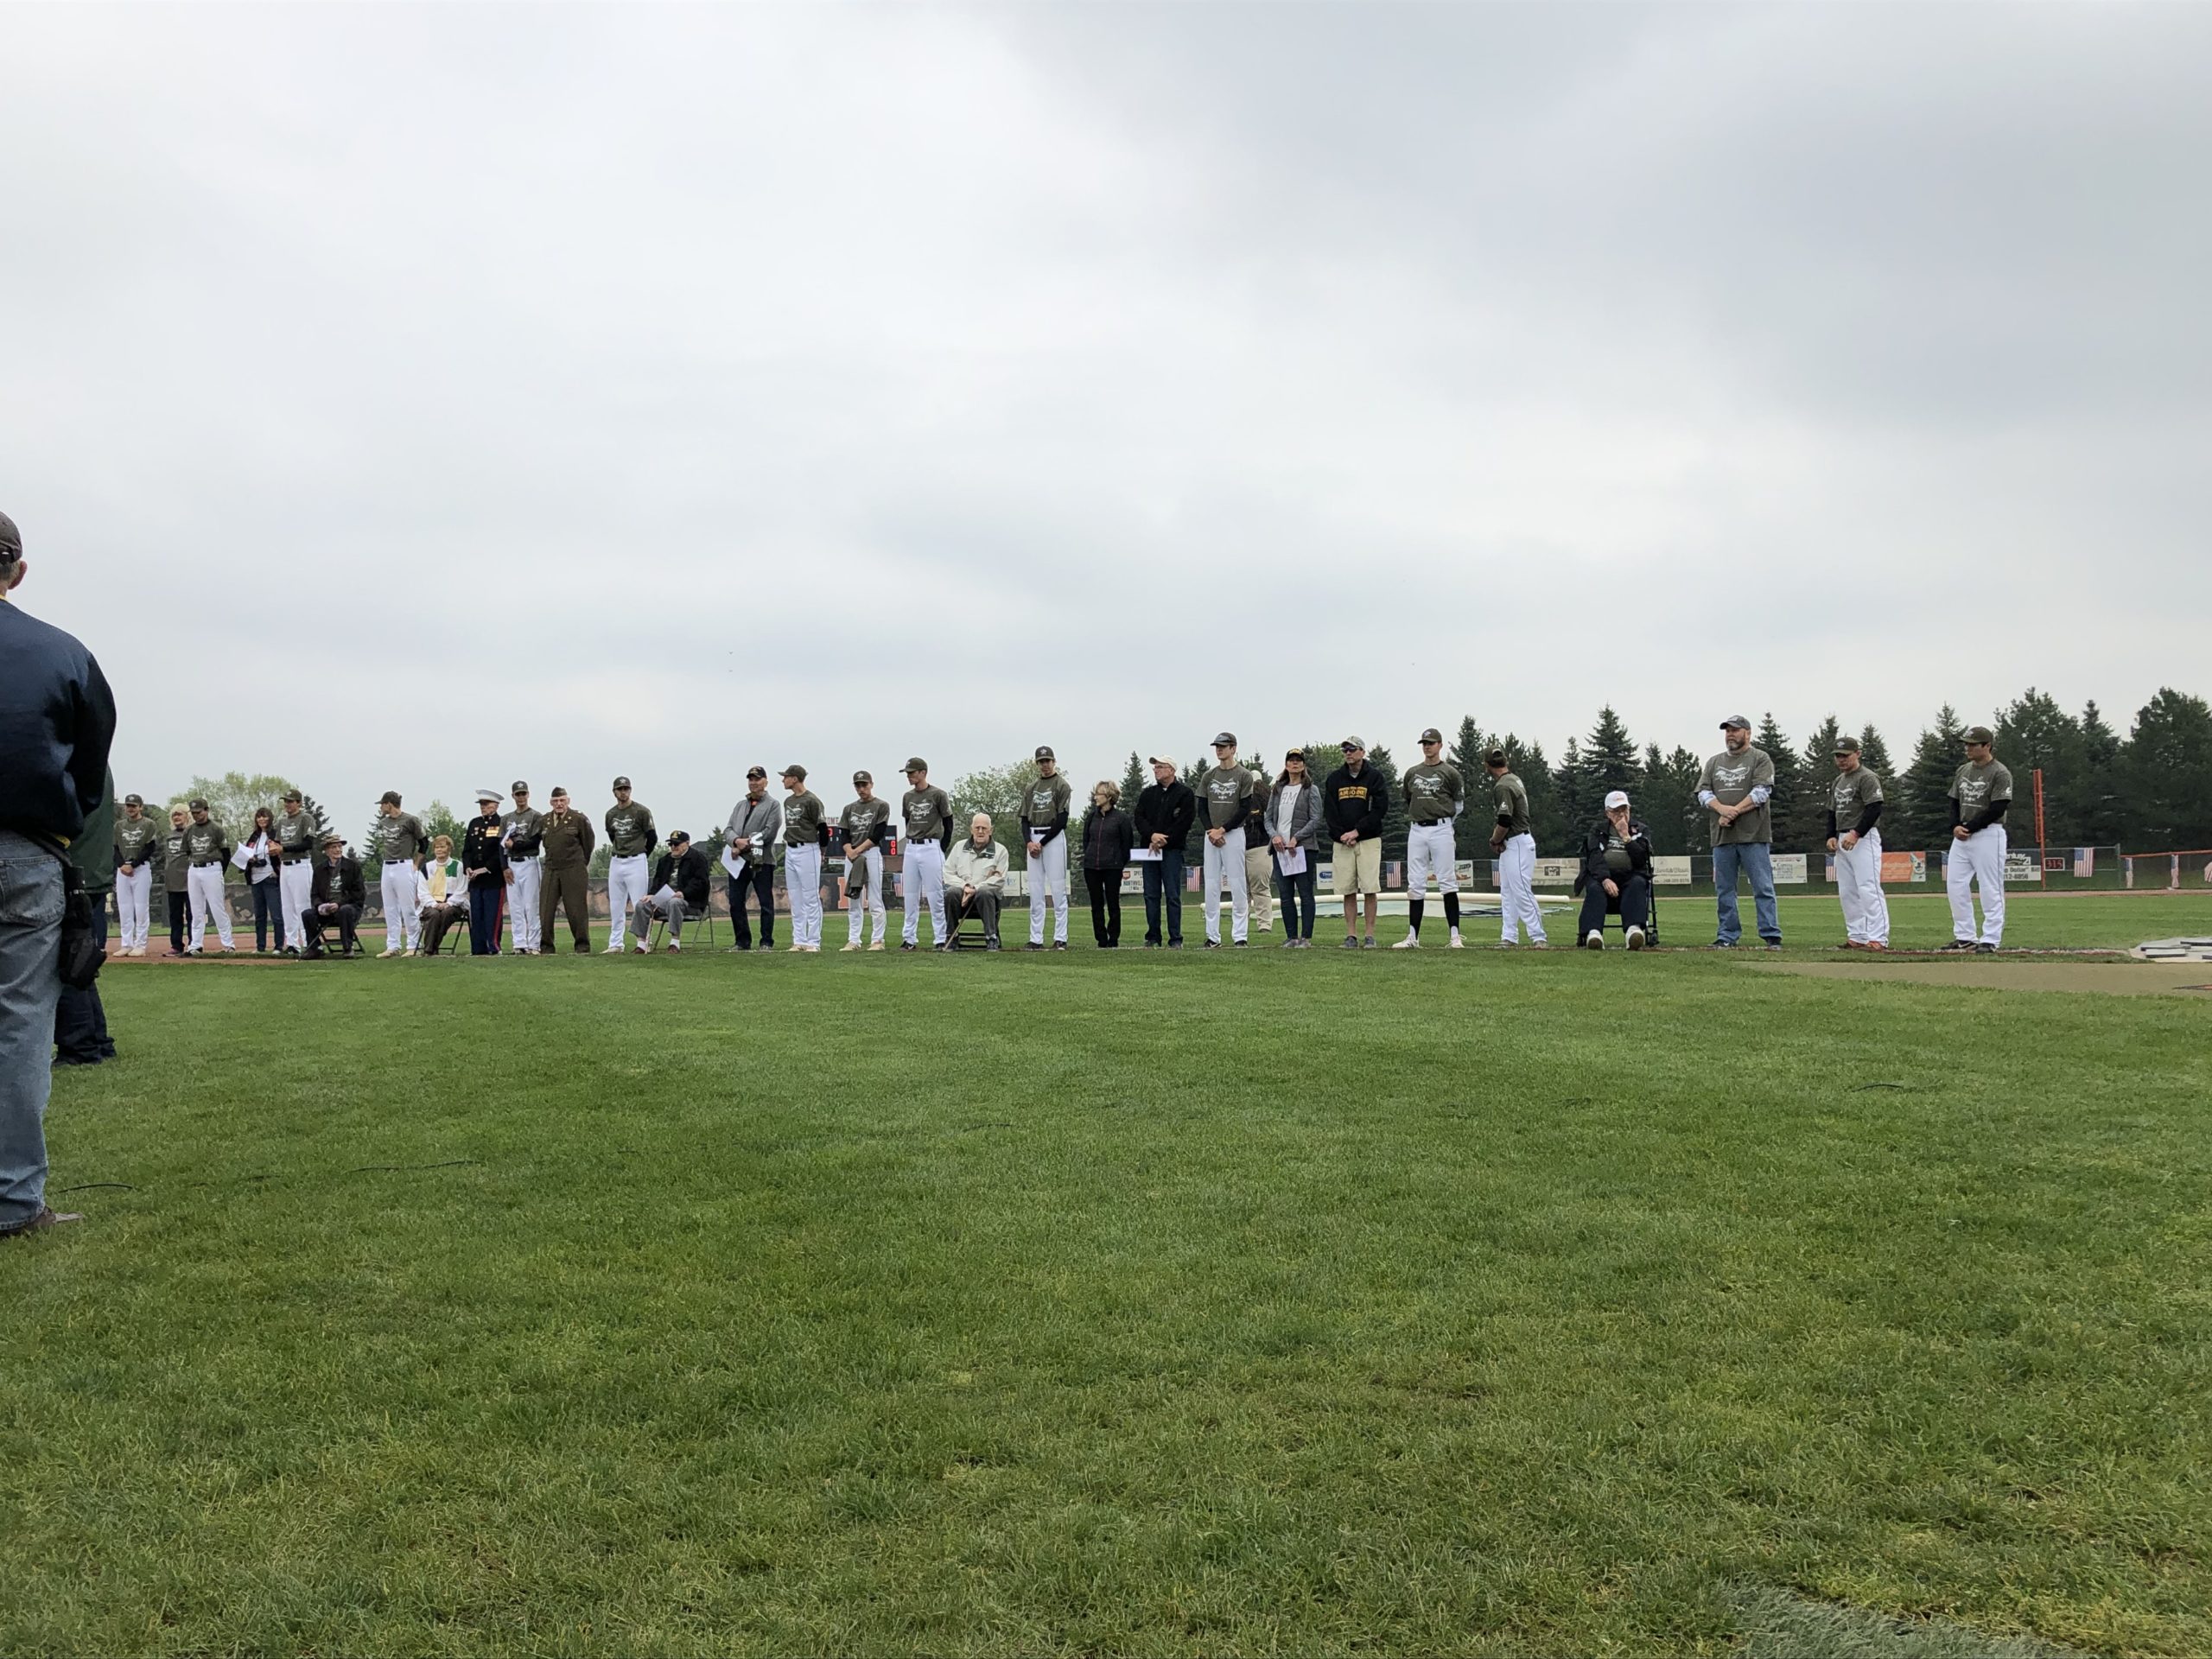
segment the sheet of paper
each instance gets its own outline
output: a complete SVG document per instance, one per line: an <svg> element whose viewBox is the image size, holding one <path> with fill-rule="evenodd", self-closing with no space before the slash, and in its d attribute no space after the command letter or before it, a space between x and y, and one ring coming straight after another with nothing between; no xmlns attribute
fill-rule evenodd
<svg viewBox="0 0 2212 1659"><path fill-rule="evenodd" d="M1130 856L1132 861L1145 862L1161 861L1162 853L1146 848L1133 849Z"/></svg>
<svg viewBox="0 0 2212 1659"><path fill-rule="evenodd" d="M1304 873L1306 868L1306 855L1304 848L1295 848L1277 855L1278 867L1281 873L1286 875L1294 875Z"/></svg>
<svg viewBox="0 0 2212 1659"><path fill-rule="evenodd" d="M732 879L741 879L747 866L745 858L735 854L733 843L725 846L720 859L721 866Z"/></svg>

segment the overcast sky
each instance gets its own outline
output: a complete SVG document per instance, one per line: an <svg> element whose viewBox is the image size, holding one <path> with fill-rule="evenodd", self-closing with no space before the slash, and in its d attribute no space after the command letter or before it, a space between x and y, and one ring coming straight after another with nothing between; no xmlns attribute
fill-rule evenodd
<svg viewBox="0 0 2212 1659"><path fill-rule="evenodd" d="M19 601L87 640L118 691L118 785L153 795L226 768L292 775L353 826L385 786L461 806L474 784L563 783L596 810L620 769L668 827L718 819L752 762L805 761L834 809L851 769L925 754L942 780L1052 741L1079 784L1118 772L1128 749L1192 755L1224 724L1271 748L1357 732L1396 748L1465 713L1556 747L1610 700L1637 737L1708 750L1721 715L1770 709L1798 736L1831 711L1905 742L1942 701L1980 716L2031 682L2125 718L2163 682L2212 693L2212 7L1486 7L1306 4L1036 8L12 8L0 12L0 494L33 563Z"/></svg>

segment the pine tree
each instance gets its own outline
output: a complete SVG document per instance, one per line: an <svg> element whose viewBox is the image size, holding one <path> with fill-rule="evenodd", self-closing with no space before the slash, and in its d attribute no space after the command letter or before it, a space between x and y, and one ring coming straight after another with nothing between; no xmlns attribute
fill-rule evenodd
<svg viewBox="0 0 2212 1659"><path fill-rule="evenodd" d="M2109 846L2121 842L2125 785L2122 774L2123 741L2105 719L2094 699L2087 703L2081 721L2085 769L2080 832L2089 845Z"/></svg>
<svg viewBox="0 0 2212 1659"><path fill-rule="evenodd" d="M1389 747L1378 745L1369 751L1368 763L1377 770L1386 792L1387 805L1381 855L1385 861L1402 861L1407 855L1407 839L1409 821L1399 785L1399 771Z"/></svg>
<svg viewBox="0 0 2212 1659"><path fill-rule="evenodd" d="M1669 758L1653 742L1645 749L1639 780L1630 788L1636 817L1647 824L1655 854L1678 855L1693 851L1691 822L1704 816L1694 799L1694 785L1700 765L1687 750L1678 747Z"/></svg>
<svg viewBox="0 0 2212 1659"><path fill-rule="evenodd" d="M1777 820L1776 843L1809 854L1825 850L1827 811L1832 795L1835 747L1842 734L1839 719L1832 712L1808 739L1796 790L1795 814L1786 828Z"/></svg>
<svg viewBox="0 0 2212 1659"><path fill-rule="evenodd" d="M1935 854L1949 840L1949 788L1963 756L1963 724L1953 706L1947 703L1938 711L1935 728L1923 731L1916 742L1913 759L1897 789L1885 791L1891 804L1885 809L1885 844Z"/></svg>
<svg viewBox="0 0 2212 1659"><path fill-rule="evenodd" d="M1806 851L1807 846L1799 815L1804 792L1802 760L1769 710L1764 715L1753 740L1755 746L1765 752L1774 764L1775 781L1770 798L1770 814L1774 828L1776 842L1787 851Z"/></svg>
<svg viewBox="0 0 2212 1659"><path fill-rule="evenodd" d="M1860 731L1861 764L1872 772L1881 779L1886 788L1894 782L1891 759L1885 742L1876 727L1870 722Z"/></svg>
<svg viewBox="0 0 2212 1659"><path fill-rule="evenodd" d="M1561 762L1552 772L1553 795L1566 830L1566 839L1570 844L1580 838L1592 813L1586 810L1584 766L1579 739L1570 736L1563 751Z"/></svg>
<svg viewBox="0 0 2212 1659"><path fill-rule="evenodd" d="M1461 774L1465 791L1466 806L1454 824L1455 856L1465 859L1486 859L1490 857L1490 832L1496 817L1491 805L1494 797L1485 757L1493 744L1486 734L1483 733L1471 715L1461 719L1453 741L1447 752L1447 758Z"/></svg>
<svg viewBox="0 0 2212 1659"><path fill-rule="evenodd" d="M2016 844L2026 846L2035 836L2033 772L2043 772L2044 834L2053 845L2074 845L2083 836L2088 792L2087 753L2081 725L2048 695L2031 688L1999 713L1995 722L1996 753L2015 774L2016 802L2010 821L2010 839Z"/></svg>
<svg viewBox="0 0 2212 1659"><path fill-rule="evenodd" d="M2154 850L2191 850L2212 848L2212 707L2202 699L2163 687L2137 714L2125 753L2123 773L2126 787L2125 832L2134 845Z"/></svg>
<svg viewBox="0 0 2212 1659"><path fill-rule="evenodd" d="M1122 804L1124 810L1134 811L1137 798L1149 780L1148 772L1138 753L1133 749L1130 753L1121 780Z"/></svg>
<svg viewBox="0 0 2212 1659"><path fill-rule="evenodd" d="M1637 753L1631 738L1613 709L1608 704L1602 709L1580 755L1583 799L1593 817L1600 810L1605 795L1614 789L1633 791L1639 772Z"/></svg>
<svg viewBox="0 0 2212 1659"><path fill-rule="evenodd" d="M1506 750L1510 768L1522 780L1528 795L1532 833L1540 853L1561 856L1579 843L1580 830L1573 826L1558 795L1556 778L1540 742L1530 742L1524 748L1517 736L1509 734L1500 746Z"/></svg>

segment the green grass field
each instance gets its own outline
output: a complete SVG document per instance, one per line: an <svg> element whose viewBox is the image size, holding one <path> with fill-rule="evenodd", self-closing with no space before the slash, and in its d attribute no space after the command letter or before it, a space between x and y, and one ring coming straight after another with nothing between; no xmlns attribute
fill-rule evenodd
<svg viewBox="0 0 2212 1659"><path fill-rule="evenodd" d="M2212 1651L2212 998L2056 995L1798 979L1716 953L1102 954L731 957L116 968L103 981L122 1060L59 1074L49 1122L57 1200L88 1223L0 1250L0 1655L1610 1654L2027 1655L2030 1637L2104 1655ZM2012 942L2078 947L2212 929L2212 901L2116 897L2016 902ZM1840 932L1832 900L1786 901L1794 957ZM1940 899L1899 900L1902 940L1944 938ZM1676 943L1709 938L1710 901L1669 903Z"/></svg>

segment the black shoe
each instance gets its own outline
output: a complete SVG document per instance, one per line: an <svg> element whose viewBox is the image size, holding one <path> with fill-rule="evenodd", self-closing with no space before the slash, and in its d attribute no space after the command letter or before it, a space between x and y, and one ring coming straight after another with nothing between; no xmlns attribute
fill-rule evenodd
<svg viewBox="0 0 2212 1659"><path fill-rule="evenodd" d="M56 1053L51 1063L53 1066L89 1066L104 1063L104 1057L97 1055L77 1056Z"/></svg>
<svg viewBox="0 0 2212 1659"><path fill-rule="evenodd" d="M915 951L918 948L916 943L902 942L899 948L902 952L909 952Z"/></svg>
<svg viewBox="0 0 2212 1659"><path fill-rule="evenodd" d="M1996 954L1997 948L1994 944L1986 942L1982 942L1974 947L1976 954Z"/></svg>
<svg viewBox="0 0 2212 1659"><path fill-rule="evenodd" d="M1055 941L1051 947L1055 951L1065 951L1070 948L1066 941Z"/></svg>
<svg viewBox="0 0 2212 1659"><path fill-rule="evenodd" d="M1215 950L1221 948L1219 941L1210 939L1205 942L1204 949L1210 950Z"/></svg>
<svg viewBox="0 0 2212 1659"><path fill-rule="evenodd" d="M1941 947L1941 951L1946 953L1971 952L1976 950L1976 944L1974 940L1955 938Z"/></svg>
<svg viewBox="0 0 2212 1659"><path fill-rule="evenodd" d="M1180 938L1169 941L1166 948L1172 950L1180 950L1183 946L1183 942Z"/></svg>
<svg viewBox="0 0 2212 1659"><path fill-rule="evenodd" d="M1001 950L1001 945L1000 941L996 939L986 939L984 948L987 951L996 952Z"/></svg>
<svg viewBox="0 0 2212 1659"><path fill-rule="evenodd" d="M1032 942L1023 947L1026 951L1042 951L1046 948L1043 944Z"/></svg>
<svg viewBox="0 0 2212 1659"><path fill-rule="evenodd" d="M310 948L302 952L297 953L301 960L314 961L321 961L325 954L321 949Z"/></svg>

